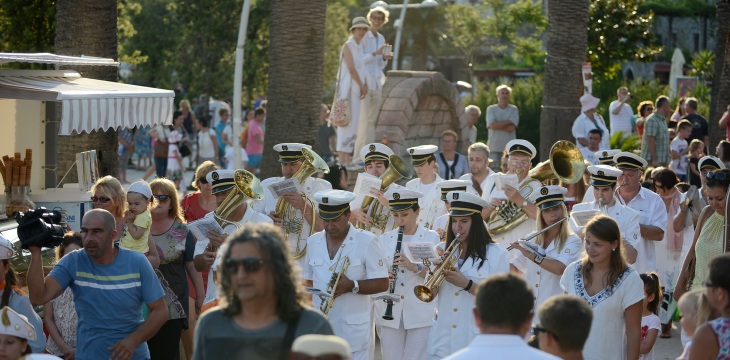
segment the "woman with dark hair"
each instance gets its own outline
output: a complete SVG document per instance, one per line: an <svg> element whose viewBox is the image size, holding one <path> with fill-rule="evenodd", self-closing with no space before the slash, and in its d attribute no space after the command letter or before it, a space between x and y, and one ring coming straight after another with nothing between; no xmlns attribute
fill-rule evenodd
<svg viewBox="0 0 730 360"><path fill-rule="evenodd" d="M730 359L730 255L726 254L714 258L709 264L709 272L703 283L705 296L709 304L720 316L713 320L706 322L697 329L692 339L689 359Z"/></svg>
<svg viewBox="0 0 730 360"><path fill-rule="evenodd" d="M250 223L227 238L221 261L222 266L217 278L222 296L219 306L208 311L200 318L195 335L195 359L287 359L294 338L306 334L333 335L332 328L326 319L319 313L307 307L303 289L298 278L298 270L285 245L287 241L280 229L270 224Z"/></svg>
<svg viewBox="0 0 730 360"><path fill-rule="evenodd" d="M509 255L506 249L496 244L488 232L481 216L482 210L489 204L478 195L460 191L451 191L446 197L451 206L447 227L445 244L437 245L436 250L448 259L455 255L456 259L453 270L444 269L445 280L435 292L439 294L436 298L438 311L432 326L428 344L430 358L444 358L467 346L478 332L473 321L474 297L479 283L491 275L509 272ZM444 253L453 242L457 242L454 254Z"/></svg>
<svg viewBox="0 0 730 360"><path fill-rule="evenodd" d="M652 114L654 109L652 101L642 101L637 107L637 115L639 116L636 120L635 124L638 136L641 138L643 135L644 124L646 120L646 118Z"/></svg>
<svg viewBox="0 0 730 360"><path fill-rule="evenodd" d="M348 173L345 166L341 165L333 165L329 167L329 173L324 175L324 180L328 181L332 186L332 190L347 190L348 184Z"/></svg>
<svg viewBox="0 0 730 360"><path fill-rule="evenodd" d="M730 168L730 143L726 140L721 140L718 145L716 149L716 155L724 164L726 168Z"/></svg>
<svg viewBox="0 0 730 360"><path fill-rule="evenodd" d="M730 169L725 169L707 172L705 186L709 205L703 209L698 220L692 245L689 250L682 267L674 294L674 299L679 299L686 289L698 289L702 287L702 281L707 278L710 261L724 253L724 243L723 232L724 228L725 200L730 182Z"/></svg>
<svg viewBox="0 0 730 360"><path fill-rule="evenodd" d="M621 359L638 360L640 351L642 310L645 295L643 283L638 273L628 266L621 243L621 234L618 224L608 216L598 215L584 226L586 255L582 259L571 264L566 268L560 282L566 293L578 296L585 300L593 308L593 320L590 333L584 347L583 354L585 359Z"/></svg>
<svg viewBox="0 0 730 360"><path fill-rule="evenodd" d="M43 320L49 336L46 346L47 351L54 355L69 359L75 358L76 338L76 331L78 319L73 299L73 293L69 287L61 295L45 305L44 310L45 315ZM83 248L82 238L80 233L72 232L67 232L64 236L63 240L56 250L56 262L60 261L62 257L71 252Z"/></svg>

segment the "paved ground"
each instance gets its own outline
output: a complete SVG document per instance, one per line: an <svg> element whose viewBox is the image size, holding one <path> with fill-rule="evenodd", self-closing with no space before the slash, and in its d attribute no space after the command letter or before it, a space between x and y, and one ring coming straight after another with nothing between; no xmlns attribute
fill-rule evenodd
<svg viewBox="0 0 730 360"><path fill-rule="evenodd" d="M655 346L655 360L664 360L668 359L673 360L677 358L682 352L682 347L679 334L678 323L675 323L672 330L672 339L657 339ZM130 168L127 173L127 178L130 183L140 179L145 172ZM189 185L194 176L194 171L190 170L185 172L185 178L183 184ZM376 349L376 359L381 360L380 351L380 347L378 342ZM151 181L154 177L154 175L146 180ZM182 188L181 193L187 192Z"/></svg>

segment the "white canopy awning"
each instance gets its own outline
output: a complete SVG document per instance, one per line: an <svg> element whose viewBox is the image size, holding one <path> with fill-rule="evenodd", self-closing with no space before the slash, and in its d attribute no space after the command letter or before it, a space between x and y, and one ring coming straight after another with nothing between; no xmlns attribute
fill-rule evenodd
<svg viewBox="0 0 730 360"><path fill-rule="evenodd" d="M74 130L78 133L121 128L131 128L138 126L165 124L172 124L174 91L111 82L80 77L78 73L68 70L54 71L0 70L0 98L52 101L62 101L62 116L59 128L59 135L70 135Z"/></svg>

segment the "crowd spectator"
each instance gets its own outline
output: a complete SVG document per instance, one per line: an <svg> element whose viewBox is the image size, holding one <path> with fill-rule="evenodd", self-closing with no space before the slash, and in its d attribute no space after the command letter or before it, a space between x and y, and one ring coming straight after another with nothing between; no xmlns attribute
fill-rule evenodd
<svg viewBox="0 0 730 360"><path fill-rule="evenodd" d="M656 110L646 121L644 125L644 133L642 139L641 157L647 161L652 167L665 166L669 163L669 147L670 143L669 139L668 128L665 119L671 111L668 97L662 95L657 98L656 103Z"/></svg>
<svg viewBox="0 0 730 360"><path fill-rule="evenodd" d="M133 135L131 130L127 128L124 128L119 131L118 136L118 162L119 178L122 183L126 183L128 182L126 177L128 164L132 154L134 153L134 142Z"/></svg>
<svg viewBox="0 0 730 360"><path fill-rule="evenodd" d="M730 143L726 140L721 140L718 145L716 149L716 155L725 166L726 168L730 168Z"/></svg>
<svg viewBox="0 0 730 360"><path fill-rule="evenodd" d="M554 356L528 346L523 339L531 329L533 304L533 293L525 281L521 278L512 274L491 275L478 286L474 316L479 333L467 347L449 356L445 360L470 359L483 359L487 353L492 358L521 360L560 359Z"/></svg>
<svg viewBox="0 0 730 360"><path fill-rule="evenodd" d="M197 136L198 124L198 120L195 114L191 109L190 100L184 99L179 102L179 110L182 114L183 118L183 127L187 136L188 141L186 143L187 146L191 146L196 142ZM194 157L192 156L194 153L191 148L191 153L185 156L188 160L188 168L193 168L195 161Z"/></svg>
<svg viewBox="0 0 730 360"><path fill-rule="evenodd" d="M730 141L730 121L729 123L728 118L730 115L730 105L728 105L722 115L719 121L719 127L726 130L726 136L725 140Z"/></svg>
<svg viewBox="0 0 730 360"><path fill-rule="evenodd" d="M582 353L592 325L593 313L591 307L582 299L573 295L555 295L541 305L538 310L538 325L532 327L537 337L540 349L562 359L583 359Z"/></svg>
<svg viewBox="0 0 730 360"><path fill-rule="evenodd" d="M686 115L681 119L688 120L692 125L691 135L688 137L688 141L696 139L703 141L706 148L710 148L709 131L708 123L706 119L697 113L698 105L698 101L695 97L686 98L685 109Z"/></svg>
<svg viewBox="0 0 730 360"><path fill-rule="evenodd" d="M702 324L698 324L699 317L698 314L700 300L703 296L704 289L700 290L699 289L688 292L681 297L678 302L678 308L681 315L679 322L680 321L682 329L690 338L694 335L697 327ZM691 351L691 340L686 344L684 346L684 351L676 360L690 360L689 355Z"/></svg>
<svg viewBox="0 0 730 360"><path fill-rule="evenodd" d="M488 131L488 140L487 144L490 149L491 169L497 172L501 170L502 156L508 142L516 138L516 130L519 123L519 112L517 107L509 103L512 90L509 86L503 84L497 87L496 92L498 103L489 106L486 111L486 124Z"/></svg>
<svg viewBox="0 0 730 360"><path fill-rule="evenodd" d="M660 306L662 302L662 291L660 279L656 273L640 274L644 287L645 296L642 307L641 334L640 359L645 360L654 360L654 346L660 330L661 330L660 320L658 314Z"/></svg>
<svg viewBox="0 0 730 360"><path fill-rule="evenodd" d="M220 120L215 127L215 130L218 142L219 152L218 150L219 158L218 164L225 168L225 163L223 160L225 153L226 146L228 145L232 131L230 130L229 117L229 110L226 108L221 108L218 112Z"/></svg>
<svg viewBox="0 0 730 360"><path fill-rule="evenodd" d="M67 359L74 359L76 348L76 331L78 319L74 303L72 290L68 287L61 295L44 306L44 316L43 320L49 336L47 340L46 347L47 351L52 354ZM60 261L62 257L73 251L83 248L81 233L68 232L64 235L63 242L56 248L56 262Z"/></svg>
<svg viewBox="0 0 730 360"><path fill-rule="evenodd" d="M713 258L709 264L709 271L706 277L700 278L703 282L705 296L713 309L718 312L719 317L698 327L695 334L692 338L692 344L690 354L690 359L724 359L730 357L730 255L724 254Z"/></svg>
<svg viewBox="0 0 730 360"><path fill-rule="evenodd" d="M364 63L364 82L368 91L362 102L357 130L357 137L353 151L358 152L365 145L375 141L375 126L382 102L382 93L385 77L383 70L387 65L388 61L392 58L392 54L385 54L384 50L389 47L383 35L379 33L380 28L388 23L390 12L381 6L376 6L367 13L367 20L370 25L369 30L365 34L360 44ZM355 159L359 162L364 161L364 154L355 153Z"/></svg>
<svg viewBox="0 0 730 360"><path fill-rule="evenodd" d="M641 139L643 137L644 127L647 118L652 114L654 109L652 101L642 101L637 107L637 114L638 118L636 119L635 124L636 132Z"/></svg>
<svg viewBox="0 0 730 360"><path fill-rule="evenodd" d="M730 186L730 169L722 169L707 173L705 186L710 206L703 208L695 230L695 237L682 266L674 294L675 299L680 299L686 288L697 289L701 288L703 279L707 279L710 261L724 253L724 242L718 240L723 239L725 202L728 186ZM694 275L693 280L690 276L690 265L694 265Z"/></svg>
<svg viewBox="0 0 730 360"><path fill-rule="evenodd" d="M588 139L589 131L593 129L601 130L602 134L602 139L598 150L603 150L610 149L609 144L609 131L603 118L596 111L598 105L601 100L588 93L580 97L581 109L581 114L575 120L572 126L572 134L576 140L576 144L579 149L589 146Z"/></svg>
<svg viewBox="0 0 730 360"><path fill-rule="evenodd" d="M441 135L441 149L435 154L439 172L439 176L445 180L458 179L463 175L469 173L469 167L468 158L463 154L456 151L458 140L458 134L452 130L445 130Z"/></svg>
<svg viewBox="0 0 730 360"><path fill-rule="evenodd" d="M319 313L307 307L304 300L304 290L300 283L298 270L285 245L286 240L279 229L269 224L248 224L228 237L223 247L224 251L218 276L222 295L220 306L208 311L200 318L195 337L195 360L232 358L239 359L285 359L295 338L307 334L333 335L333 331L328 321Z"/></svg>
<svg viewBox="0 0 730 360"><path fill-rule="evenodd" d="M619 226L614 220L604 215L599 215L587 223L584 229L586 254L583 259L570 264L565 270L561 279L561 285L566 293L580 297L592 307L594 318L583 354L586 359L638 359L640 349L642 304L644 297L643 283L637 271L629 267L625 259Z"/></svg>
<svg viewBox="0 0 730 360"><path fill-rule="evenodd" d="M197 148L197 163L201 164L206 161L211 161L217 164L220 158L217 136L215 130L209 128L209 119L205 117L199 120L198 125Z"/></svg>
<svg viewBox="0 0 730 360"><path fill-rule="evenodd" d="M688 147L688 141L687 139L692 130L692 124L686 120L681 120L677 126L677 136L671 140L670 147L670 156L671 160L669 166L676 174L680 181L684 182L688 182L688 154L689 156Z"/></svg>
<svg viewBox="0 0 730 360"><path fill-rule="evenodd" d="M47 277L43 278L41 250L39 246L29 246L31 257L28 273L28 285L31 302L38 305L45 304L57 297L67 288L71 287L78 316L76 357L83 359L107 359L112 358L135 359L147 359L151 357L145 342L155 334L167 319L167 309L159 281L149 263L142 254L121 248L113 243L116 236L116 226L114 216L106 210L92 209L84 215L81 225L84 249L70 253L62 258ZM142 319L142 305L147 304L149 314L146 320Z"/></svg>
<svg viewBox="0 0 730 360"><path fill-rule="evenodd" d="M317 138L317 153L323 160L329 164L333 163L333 156L332 149L336 147L336 130L328 121L330 111L326 104L321 104L319 124Z"/></svg>
<svg viewBox="0 0 730 360"><path fill-rule="evenodd" d="M146 169L152 165L151 142L151 137L149 136L150 126L138 126L135 131L134 138L134 152L137 158L136 170L142 170Z"/></svg>
<svg viewBox="0 0 730 360"><path fill-rule="evenodd" d="M337 94L335 96L335 102L341 99L349 99L350 120L347 125L337 127L337 144L338 162L343 165L352 166L352 156L358 135L360 115L362 102L366 97L369 90L367 81L366 58L363 48L363 40L368 32L370 25L367 19L363 17L355 17L350 28L351 35L341 49ZM368 55L374 56L382 55L383 47Z"/></svg>
<svg viewBox="0 0 730 360"><path fill-rule="evenodd" d="M147 341L152 359L179 359L179 344L182 330L188 327L188 289L186 275L190 277L195 289L196 294L204 292L201 275L195 268L193 264L193 256L195 248L195 238L184 223L183 214L179 204L177 190L174 184L169 179L155 179L150 185L156 204L152 210L152 224L150 230L151 237L160 251L160 264L156 272L165 293L168 313L168 319L152 338ZM195 312L199 314L204 300L200 296L195 299Z"/></svg>
<svg viewBox="0 0 730 360"><path fill-rule="evenodd" d="M246 151L249 159L246 170L247 170L255 174L261 164L264 142L264 136L263 123L266 116L266 112L264 108L259 108L254 111L254 116L253 121L251 121L248 127L247 134Z"/></svg>
<svg viewBox="0 0 730 360"><path fill-rule="evenodd" d="M470 105L465 108L465 114L469 131L468 145L476 143L477 139L478 131L476 127L476 123L481 115L481 110L478 106Z"/></svg>
<svg viewBox="0 0 730 360"><path fill-rule="evenodd" d="M592 165L598 165L598 158L595 154L600 151L600 145L602 141L603 135L603 130L599 129L594 128L594 129L589 130L587 137L588 145L579 149L584 159L588 161Z"/></svg>
<svg viewBox="0 0 730 360"><path fill-rule="evenodd" d="M702 188L702 177L698 166L700 158L704 157L704 143L699 140L694 140L689 144L688 151L688 182L698 188Z"/></svg>
<svg viewBox="0 0 730 360"><path fill-rule="evenodd" d="M179 120L176 119L172 127L172 131L169 133L167 138L169 143L168 148L168 157L166 173L166 177L174 182L178 188L184 177L184 170L182 162L181 148L184 143L184 136L181 131L183 130L181 126L179 126Z"/></svg>
<svg viewBox="0 0 730 360"><path fill-rule="evenodd" d="M687 115L686 108L686 102L687 98L683 96L679 98L679 99L670 119L669 118L667 124L669 128L676 128L676 126L679 122L681 120Z"/></svg>
<svg viewBox="0 0 730 360"><path fill-rule="evenodd" d="M631 106L627 103L632 97L627 88L625 87L620 87L617 91L617 100L612 101L609 105L609 115L611 130L611 136L622 130L623 136L628 136L632 134L632 127L631 120L634 115ZM607 133L606 136L610 136Z"/></svg>

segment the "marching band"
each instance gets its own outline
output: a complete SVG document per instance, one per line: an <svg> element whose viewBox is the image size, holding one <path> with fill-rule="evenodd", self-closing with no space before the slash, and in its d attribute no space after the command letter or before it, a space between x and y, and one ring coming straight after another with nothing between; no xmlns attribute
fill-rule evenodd
<svg viewBox="0 0 730 360"><path fill-rule="evenodd" d="M627 258L640 273L655 270L653 240L661 239L661 213L650 210L663 205L657 195L640 187L640 178L648 163L636 154L614 150L595 153L600 165L585 166L580 150L570 143L555 144L547 162L532 168L537 151L530 142L519 139L507 143L507 173L495 173L489 169L489 147L479 142L468 147L470 173L449 181L440 178L433 144L407 148L411 163L403 160L387 146L376 142L362 147L365 173L381 179L382 185L367 192L362 203L355 203L355 193L334 189L315 174L329 170L309 145L290 143L276 145L283 176L260 181L247 171L212 171L207 177L218 200L219 209L205 216L220 223L224 233L208 232L196 245L196 268L211 268L207 302L213 302L217 293L215 276L222 238L248 222L272 222L286 233L292 257L298 260L302 280L312 297L312 306L327 315L336 335L348 341L353 359L374 359L376 334L380 340L383 359L441 359L467 346L478 331L472 318L477 284L491 275L510 272L523 275L535 295L535 309L553 295L562 294L560 278L567 266L583 256L583 225L596 215L608 215L620 225ZM582 180L584 173L590 174L590 188L583 202L568 210L565 204L566 188L560 185ZM709 168L717 163L710 158L700 160L699 169ZM556 168L571 169L569 174L557 173Z"/></svg>

